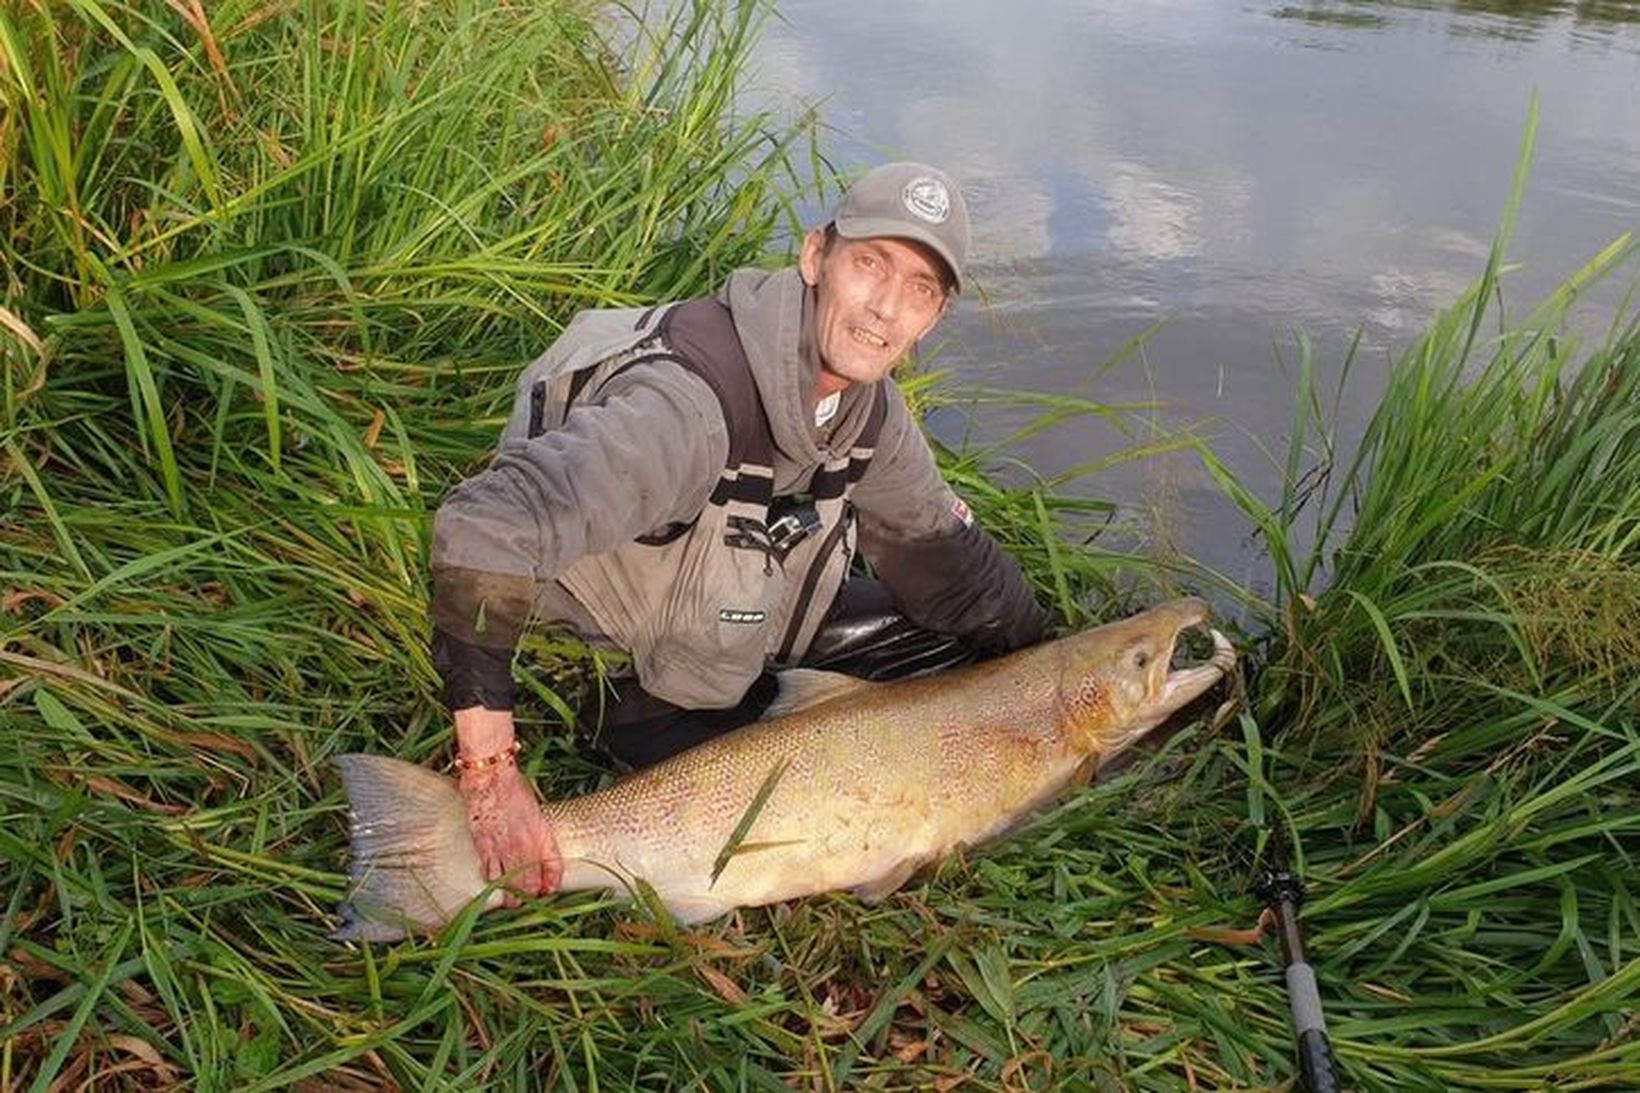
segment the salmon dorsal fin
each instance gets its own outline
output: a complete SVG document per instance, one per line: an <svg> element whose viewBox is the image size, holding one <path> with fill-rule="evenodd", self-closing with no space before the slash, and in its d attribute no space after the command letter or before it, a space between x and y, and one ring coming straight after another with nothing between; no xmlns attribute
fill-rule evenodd
<svg viewBox="0 0 1640 1093"><path fill-rule="evenodd" d="M779 672L777 676L778 691L776 696L761 716L760 720L770 720L789 715L841 696L858 693L876 686L872 682L834 672L812 669L795 668Z"/></svg>

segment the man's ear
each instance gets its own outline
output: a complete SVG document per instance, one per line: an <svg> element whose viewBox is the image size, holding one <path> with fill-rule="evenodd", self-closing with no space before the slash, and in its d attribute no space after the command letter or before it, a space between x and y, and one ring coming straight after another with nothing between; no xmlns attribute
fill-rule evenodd
<svg viewBox="0 0 1640 1093"><path fill-rule="evenodd" d="M798 265L800 274L805 283L812 287L818 285L822 255L824 250L825 236L823 229L816 228L806 233L800 254Z"/></svg>

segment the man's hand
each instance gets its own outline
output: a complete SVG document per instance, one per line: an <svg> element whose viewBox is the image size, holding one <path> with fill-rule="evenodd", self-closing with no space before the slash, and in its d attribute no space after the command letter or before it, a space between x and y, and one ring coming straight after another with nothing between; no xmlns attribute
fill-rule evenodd
<svg viewBox="0 0 1640 1093"><path fill-rule="evenodd" d="M557 888L562 876L562 862L550 828L542 814L536 794L514 762L508 761L461 771L458 784L467 805L471 830L486 879L503 881L508 906L518 906L518 897L549 893ZM504 753L514 740L512 713L475 707L455 712L459 755L472 761Z"/></svg>
<svg viewBox="0 0 1640 1093"><path fill-rule="evenodd" d="M502 879L508 906L518 906L518 897L553 892L561 881L562 864L554 838L542 814L537 796L516 765L506 762L483 770L463 772L458 783L467 803L472 834L487 880Z"/></svg>

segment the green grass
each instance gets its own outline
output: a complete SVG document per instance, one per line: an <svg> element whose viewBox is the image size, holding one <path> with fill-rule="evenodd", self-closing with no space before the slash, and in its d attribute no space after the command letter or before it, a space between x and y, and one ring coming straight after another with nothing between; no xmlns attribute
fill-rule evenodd
<svg viewBox="0 0 1640 1093"><path fill-rule="evenodd" d="M162 3L27 2L0 15L0 1088L421 1088L1270 1087L1292 1077L1289 1025L1272 946L1227 939L1258 915L1248 889L1259 847L1284 828L1312 888L1308 937L1344 1073L1353 1088L1633 1088L1640 1080L1634 1001L1640 989L1640 686L1634 621L1640 602L1640 332L1625 323L1588 348L1562 334L1562 315L1595 275L1633 272L1632 251L1619 244L1528 317L1500 317L1505 230L1477 288L1401 356L1360 452L1336 460L1308 360L1284 464L1290 489L1266 505L1209 460L1269 544L1277 592L1266 604L1172 558L1151 565L1099 545L1110 505L1063 496L1061 480L1005 490L999 451L943 452L948 472L1072 625L1192 582L1243 598L1267 624L1248 706L1219 728L1197 723L997 848L946 863L882 906L815 898L686 932L644 909L579 895L454 924L441 938L357 949L327 939L343 884L344 808L328 757L360 748L442 763L449 734L425 648L424 556L430 511L495 440L515 370L580 306L690 294L780 246L810 134L737 113L732 94L761 10L703 2L628 43L573 4L210 4L208 28ZM609 775L561 729L551 698L572 698L585 661L559 646L527 672L539 700L522 709L531 773L549 793L573 792ZM1036 427L1113 408L1048 398ZM1143 435L1128 456L1141 459L1186 443ZM917 379L920 405L952 397L934 378Z"/></svg>

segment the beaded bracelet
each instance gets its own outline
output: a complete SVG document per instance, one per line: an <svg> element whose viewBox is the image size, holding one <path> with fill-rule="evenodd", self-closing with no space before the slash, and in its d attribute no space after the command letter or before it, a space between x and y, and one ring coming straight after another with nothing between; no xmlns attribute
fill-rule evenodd
<svg viewBox="0 0 1640 1093"><path fill-rule="evenodd" d="M521 749L521 742L516 739L502 749L489 755L476 758L458 756L452 760L452 768L460 773L482 771L502 764L515 765L517 756Z"/></svg>

